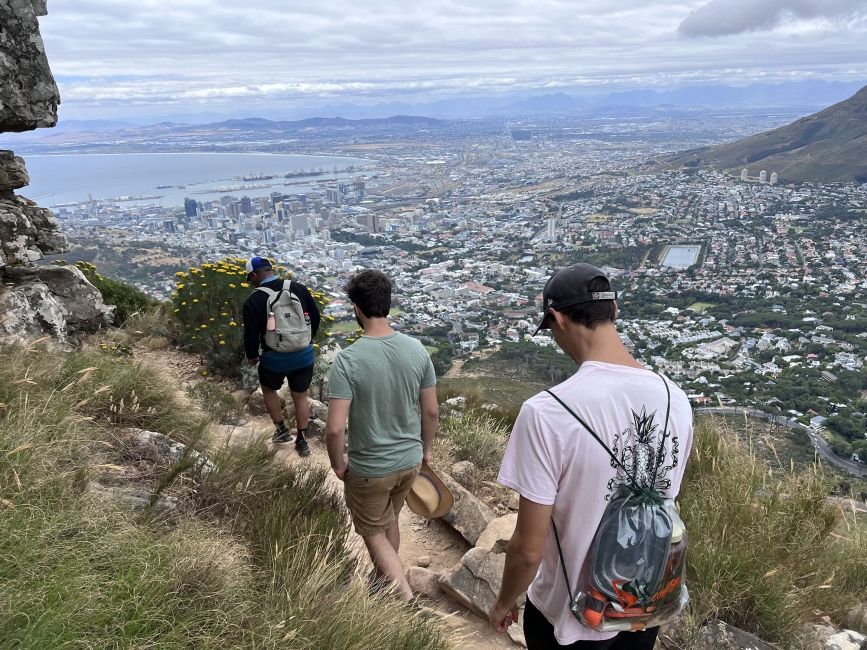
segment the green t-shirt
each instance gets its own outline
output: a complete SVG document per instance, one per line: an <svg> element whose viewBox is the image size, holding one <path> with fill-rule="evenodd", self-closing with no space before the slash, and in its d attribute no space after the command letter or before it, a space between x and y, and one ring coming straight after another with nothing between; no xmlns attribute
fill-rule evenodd
<svg viewBox="0 0 867 650"><path fill-rule="evenodd" d="M332 365L329 380L329 398L351 399L348 433L349 443L349 471L357 475L371 477L383 476L415 466L422 461L421 420L419 402L420 389L436 386L436 376L430 356L419 341L399 332L382 337L364 336L338 354Z"/></svg>

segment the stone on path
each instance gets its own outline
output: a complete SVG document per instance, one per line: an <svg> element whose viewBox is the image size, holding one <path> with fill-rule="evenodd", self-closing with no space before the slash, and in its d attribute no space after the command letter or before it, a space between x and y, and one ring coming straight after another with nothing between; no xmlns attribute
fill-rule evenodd
<svg viewBox="0 0 867 650"><path fill-rule="evenodd" d="M440 575L438 572L422 567L410 567L406 574L409 585L413 592L417 594L422 594L434 599L440 599L444 596L439 585Z"/></svg>
<svg viewBox="0 0 867 650"><path fill-rule="evenodd" d="M480 548L497 553L504 553L506 546L514 533L517 522L518 513L511 513L492 520L477 541L476 548Z"/></svg>
<svg viewBox="0 0 867 650"><path fill-rule="evenodd" d="M454 506L450 512L444 515L442 519L458 532L471 544L475 545L481 535L495 516L494 512L483 502L467 490L449 475L443 472L440 476L454 496Z"/></svg>
<svg viewBox="0 0 867 650"><path fill-rule="evenodd" d="M850 630L844 630L829 637L826 641L824 646L824 650L864 650L867 646L867 637L857 632Z"/></svg>

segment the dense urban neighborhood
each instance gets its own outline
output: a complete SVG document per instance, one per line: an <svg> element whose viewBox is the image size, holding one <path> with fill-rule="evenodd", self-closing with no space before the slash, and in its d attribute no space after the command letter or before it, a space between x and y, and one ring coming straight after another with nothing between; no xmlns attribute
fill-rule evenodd
<svg viewBox="0 0 867 650"><path fill-rule="evenodd" d="M397 141L323 139L331 154L364 157L364 165L275 175L250 173L196 194L192 185L183 207L138 200L91 200L54 208L82 258L115 267L115 272L165 299L174 290L173 273L183 266L233 255L270 254L293 270L302 281L329 294L339 337L354 329L342 285L351 272L363 267L382 268L395 279L399 296L395 324L425 340L442 374L458 359L520 360L525 377L548 382L566 377L574 368L545 335L532 336L540 314L542 286L553 269L579 261L593 262L611 273L620 292L620 326L624 340L644 362L682 382L695 406L757 406L774 416L797 421L823 433L836 453L857 460L867 458L865 407L867 340L867 184L779 184L773 169L711 170L667 169L656 161L668 150L712 143L739 131L736 120L714 133L696 116L680 131L649 118L580 126L558 119L445 127L423 123Z"/></svg>

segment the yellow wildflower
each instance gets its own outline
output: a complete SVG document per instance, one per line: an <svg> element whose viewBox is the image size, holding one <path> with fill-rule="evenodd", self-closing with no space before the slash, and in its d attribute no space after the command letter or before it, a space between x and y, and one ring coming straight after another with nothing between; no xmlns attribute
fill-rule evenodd
<svg viewBox="0 0 867 650"><path fill-rule="evenodd" d="M250 284L246 282L242 282L241 284L240 282L240 286L244 288L249 288L250 286Z"/></svg>

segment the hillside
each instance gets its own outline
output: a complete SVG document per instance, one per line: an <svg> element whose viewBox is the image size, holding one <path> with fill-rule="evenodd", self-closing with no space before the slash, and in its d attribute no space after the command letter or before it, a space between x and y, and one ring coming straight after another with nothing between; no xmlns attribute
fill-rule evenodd
<svg viewBox="0 0 867 650"><path fill-rule="evenodd" d="M669 158L667 164L686 168L709 167L737 172L746 166L751 176L757 176L760 170L778 173L780 181L801 182L839 182L844 181L867 182L867 85L852 97L815 114L800 119L788 125L727 144L690 150Z"/></svg>

